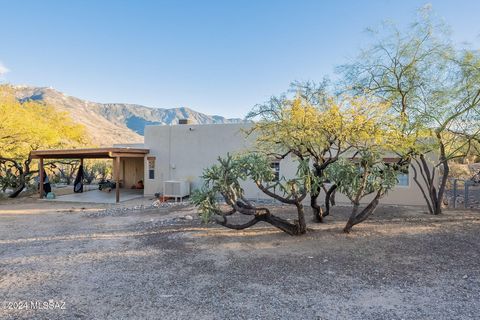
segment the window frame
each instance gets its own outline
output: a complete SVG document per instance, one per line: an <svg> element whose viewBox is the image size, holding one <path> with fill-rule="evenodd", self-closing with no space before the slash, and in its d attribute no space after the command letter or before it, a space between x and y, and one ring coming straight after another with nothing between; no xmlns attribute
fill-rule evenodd
<svg viewBox="0 0 480 320"><path fill-rule="evenodd" d="M156 161L156 157L147 157L147 164L148 180L155 180L155 173Z"/></svg>
<svg viewBox="0 0 480 320"><path fill-rule="evenodd" d="M280 161L278 160L273 160L271 161L270 162L270 166L274 175L274 181L276 182L280 180Z"/></svg>
<svg viewBox="0 0 480 320"><path fill-rule="evenodd" d="M410 186L410 164L406 164L399 169L397 175L396 174L397 182L395 186L395 187L402 188L409 188ZM406 184L402 184L401 182L406 182Z"/></svg>

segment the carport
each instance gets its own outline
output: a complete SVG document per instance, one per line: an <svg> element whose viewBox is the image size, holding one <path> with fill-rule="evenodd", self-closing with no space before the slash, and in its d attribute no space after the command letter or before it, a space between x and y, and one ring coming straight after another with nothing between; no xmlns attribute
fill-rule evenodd
<svg viewBox="0 0 480 320"><path fill-rule="evenodd" d="M43 198L44 169L44 159L79 159L82 166L83 164L83 159L113 159L113 174L116 185L115 192L116 192L115 199L116 203L120 202L121 163L123 170L123 178L125 179L127 173L128 167L135 169L136 164L142 164L141 168L143 169L144 160L149 151L148 149L136 148L114 147L109 147L105 148L72 149L56 150L36 150L31 152L30 155L31 159L39 159L39 170L40 198ZM144 175L141 171L142 181Z"/></svg>

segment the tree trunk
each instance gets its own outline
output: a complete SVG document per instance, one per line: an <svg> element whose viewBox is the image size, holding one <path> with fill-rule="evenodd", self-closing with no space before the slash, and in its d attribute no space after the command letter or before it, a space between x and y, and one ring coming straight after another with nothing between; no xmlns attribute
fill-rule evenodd
<svg viewBox="0 0 480 320"><path fill-rule="evenodd" d="M304 234L306 231L306 225L303 206L300 202L298 206L297 204L298 219L294 224L285 219L272 215L267 208L254 207L247 204L234 203L227 197L224 199L233 207L233 211L220 213L216 213L221 216L221 219L216 218L215 222L225 227L236 230L241 230L249 228L262 221L268 223L290 235L294 236ZM233 224L228 222L228 216L235 212L238 212L252 217L248 222L241 224Z"/></svg>
<svg viewBox="0 0 480 320"><path fill-rule="evenodd" d="M436 201L434 210L434 214L437 215L442 213L442 209L443 199L450 168L449 169L448 160L446 157L446 154L445 147L441 139L441 135L438 131L437 134L436 132L437 138L440 142L440 163L442 164L443 168L443 172L438 192L438 195L436 195Z"/></svg>
<svg viewBox="0 0 480 320"><path fill-rule="evenodd" d="M322 189L319 186L316 191L315 189L315 194L311 192L310 201L310 205L312 209L313 215L313 221L319 223L323 222L323 211L320 205L318 205L318 198Z"/></svg>
<svg viewBox="0 0 480 320"><path fill-rule="evenodd" d="M321 185L318 185L315 190L312 189L310 193L311 198L310 199L310 205L312 209L313 217L313 221L318 223L322 223L323 221L323 210L319 204L318 203L318 198L320 194L322 189ZM324 170L328 164L328 162L324 162L323 164L315 163L314 166L314 170L315 176L319 177L319 178L323 176L324 174Z"/></svg>
<svg viewBox="0 0 480 320"><path fill-rule="evenodd" d="M325 200L325 212L321 206L317 203L321 188L318 188L318 193L315 195L311 195L311 199L310 203L313 212L314 222L321 223L325 222L323 218L329 215L331 206L335 205L335 196L337 185L333 185L326 191Z"/></svg>
<svg viewBox="0 0 480 320"><path fill-rule="evenodd" d="M279 217L270 214L262 215L255 216L249 221L245 223L241 224L232 224L227 221L225 216L223 220L216 220L217 223L225 227L236 230L241 230L246 229L253 226L261 221L268 223L277 228L290 235L294 236L303 234L307 231L305 226L302 231L302 229L299 222L295 224L290 223L289 221Z"/></svg>
<svg viewBox="0 0 480 320"><path fill-rule="evenodd" d="M435 181L436 167L430 168L424 154L419 155L420 160L416 159L420 174L423 180L423 185L418 179L417 169L413 166L414 176L413 178L415 182L420 189L428 207L429 213L434 215L438 215L442 213L442 204L450 169L445 154L445 146L440 142L440 150L439 165L443 166L443 171L438 190L436 189Z"/></svg>
<svg viewBox="0 0 480 320"><path fill-rule="evenodd" d="M8 160L10 161L14 164L17 169L19 174L18 179L18 185L15 189L8 197L11 198L15 198L23 191L26 186L27 182L27 178L30 173L30 160L26 160L24 163L24 167L20 164L13 160Z"/></svg>
<svg viewBox="0 0 480 320"><path fill-rule="evenodd" d="M329 198L331 206L335 206L336 204L336 192L337 187L335 184L335 187L331 194Z"/></svg>
<svg viewBox="0 0 480 320"><path fill-rule="evenodd" d="M303 205L302 204L301 202L298 202L296 205L298 217L298 223L297 221L298 226L298 230L299 234L305 234L306 232L306 222Z"/></svg>
<svg viewBox="0 0 480 320"><path fill-rule="evenodd" d="M325 201L325 207L326 207L323 217L328 216L330 212L330 207L334 205L335 205L335 196L336 190L338 186L335 184L329 188L329 189L326 194Z"/></svg>
<svg viewBox="0 0 480 320"><path fill-rule="evenodd" d="M375 197L361 212L357 214L359 205L358 203L353 206L352 212L349 219L348 220L346 225L343 230L346 233L350 233L353 226L362 222L366 220L375 210L379 203L379 201L382 195L382 191L378 191Z"/></svg>
<svg viewBox="0 0 480 320"><path fill-rule="evenodd" d="M282 218L272 215L263 216L265 217L260 221L264 221L274 226L290 235L295 236L300 235L305 233L300 231L299 224L293 224L286 220Z"/></svg>
<svg viewBox="0 0 480 320"><path fill-rule="evenodd" d="M420 181L418 179L418 174L417 169L414 164L412 164L412 168L414 173L413 178L414 181L420 190L426 203L430 214L433 214L433 207L431 203L431 200ZM415 160L419 166L421 166L420 165L417 160Z"/></svg>
<svg viewBox="0 0 480 320"><path fill-rule="evenodd" d="M15 198L23 191L26 186L26 185L24 182L22 183L7 197L11 198Z"/></svg>
<svg viewBox="0 0 480 320"><path fill-rule="evenodd" d="M353 204L353 206L352 211L346 225L343 230L345 233L349 233L354 224L356 215L358 211L359 207L359 203L357 202Z"/></svg>

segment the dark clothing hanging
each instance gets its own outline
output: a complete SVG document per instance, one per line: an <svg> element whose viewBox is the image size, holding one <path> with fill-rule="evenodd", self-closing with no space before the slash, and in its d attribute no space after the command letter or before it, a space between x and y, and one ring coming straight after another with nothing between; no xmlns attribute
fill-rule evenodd
<svg viewBox="0 0 480 320"><path fill-rule="evenodd" d="M48 176L45 170L43 170L43 189L44 195L42 196L46 196L48 193L52 192L51 185L50 185ZM39 184L38 182L38 188L40 184L40 174L38 177Z"/></svg>
<svg viewBox="0 0 480 320"><path fill-rule="evenodd" d="M51 186L47 175L45 169L43 174L44 176L44 189L43 187L45 195L48 195L48 193L52 192Z"/></svg>
<svg viewBox="0 0 480 320"><path fill-rule="evenodd" d="M82 193L83 191L83 184L84 174L83 167L84 166L80 165L74 183L74 192L77 193Z"/></svg>

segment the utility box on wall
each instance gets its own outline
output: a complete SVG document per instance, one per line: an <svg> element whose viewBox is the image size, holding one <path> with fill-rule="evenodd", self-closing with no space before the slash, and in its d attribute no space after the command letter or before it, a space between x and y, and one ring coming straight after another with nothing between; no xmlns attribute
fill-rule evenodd
<svg viewBox="0 0 480 320"><path fill-rule="evenodd" d="M178 181L171 180L169 181L164 181L163 190L163 196L166 197L174 197L176 202L178 197L180 200L184 197L189 196L190 194L190 183L187 181L182 181L184 180Z"/></svg>

